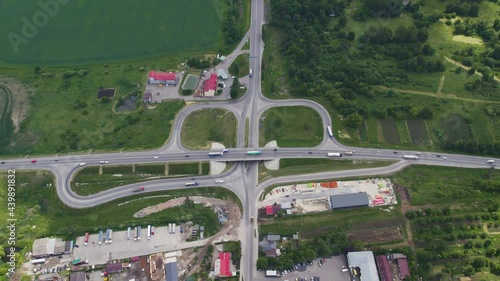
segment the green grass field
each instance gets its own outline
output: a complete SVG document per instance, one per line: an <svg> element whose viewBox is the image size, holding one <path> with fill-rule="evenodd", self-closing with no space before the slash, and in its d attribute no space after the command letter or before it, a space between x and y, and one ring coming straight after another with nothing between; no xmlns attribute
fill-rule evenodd
<svg viewBox="0 0 500 281"><path fill-rule="evenodd" d="M324 128L320 116L315 110L305 107L296 106L292 107L279 107L270 109L263 113L264 121L260 120L260 147L271 141L276 140L279 147L311 147L319 144L322 140Z"/></svg>
<svg viewBox="0 0 500 281"><path fill-rule="evenodd" d="M0 40L0 47L3 51L0 55L0 61L11 64L46 65L53 64L72 65L93 62L151 57L175 53L182 51L215 50L221 41L222 34L219 28L226 5L220 0L202 1L198 0L186 2L153 0L148 2L111 0L103 2L70 1L66 4L60 5L57 13L48 19L45 25L37 29L32 38L28 38L15 50L9 40ZM7 34L11 32L24 37L22 30L24 24L22 20L23 17L34 23L33 16L43 10L36 2L20 2L13 0L5 0L0 11L0 34Z"/></svg>
<svg viewBox="0 0 500 281"><path fill-rule="evenodd" d="M489 176L490 170L486 169L470 169L430 166L416 166L411 168L406 169L392 177L394 183L407 188L410 192L412 205L423 205L427 204L446 205L451 205L463 203L470 203L486 199L491 198L491 194L483 193L475 188L477 179L483 179ZM493 179L500 179L500 172L496 171L491 171Z"/></svg>
<svg viewBox="0 0 500 281"><path fill-rule="evenodd" d="M262 92L264 96L274 99L284 99L289 98L288 92L286 86L286 77L285 73L284 62L280 53L280 49L279 44L281 44L282 39L277 30L265 25L263 28L263 38L265 45L263 57L261 77L262 81Z"/></svg>
<svg viewBox="0 0 500 281"><path fill-rule="evenodd" d="M140 69L162 69L170 66L174 68L177 64L177 60L172 58L164 58L154 61L90 66L86 68L43 68L37 73L33 69L11 68L0 68L0 73L7 76L16 77L17 82L11 86L24 88L23 83L28 84L35 92L29 97L23 97L23 106L31 108L22 122L22 126L18 123L20 130L13 137L11 146L6 147L6 154L52 154L73 151L135 149L158 147L166 141L170 134L171 122L177 113L185 104L181 101L171 101L159 104L149 109L142 108L130 113L114 113L113 105L133 92L141 97L147 73ZM115 98L108 100L97 100L97 92L101 88L116 88ZM63 78L76 71L87 71L86 75L75 75L69 78ZM19 112L15 108L12 113L15 117Z"/></svg>
<svg viewBox="0 0 500 281"><path fill-rule="evenodd" d="M190 149L209 149L211 142L220 142L226 147L236 147L236 131L237 127L236 118L232 112L221 109L206 109L196 111L187 116L187 117L184 121L181 131L181 141L183 146Z"/></svg>
<svg viewBox="0 0 500 281"><path fill-rule="evenodd" d="M310 159L305 158L301 159L280 159L280 169L276 171L266 169L262 163L260 166L260 174L261 180L271 177L275 177L291 175L323 172L328 171L337 171L354 169L358 169L379 167L388 166L395 163L395 161L349 160L348 159L342 160L334 159L336 160L328 159Z"/></svg>
<svg viewBox="0 0 500 281"><path fill-rule="evenodd" d="M238 78L245 76L249 74L249 54L242 54L237 57L233 62L229 68L229 71L230 75L236 76Z"/></svg>
<svg viewBox="0 0 500 281"><path fill-rule="evenodd" d="M101 175L99 172L99 167L86 167L76 174L71 183L72 190L76 193L82 195L88 195L96 193L116 187L128 184L172 177L207 175L209 174L209 163L201 162L201 172L199 163L167 163L168 167L164 164L147 164L135 165L135 173L132 165L108 166L103 166Z"/></svg>

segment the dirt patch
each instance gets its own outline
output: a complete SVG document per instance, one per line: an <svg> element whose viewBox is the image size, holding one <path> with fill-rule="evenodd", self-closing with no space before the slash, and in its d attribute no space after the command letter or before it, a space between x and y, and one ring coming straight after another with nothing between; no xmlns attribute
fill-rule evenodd
<svg viewBox="0 0 500 281"><path fill-rule="evenodd" d="M462 35L454 35L452 38L453 41L462 42L462 43L478 45L482 45L483 43L481 39L470 37Z"/></svg>
<svg viewBox="0 0 500 281"><path fill-rule="evenodd" d="M29 101L29 97L35 94L34 89L25 85L18 81L12 78L0 76L0 84L2 84L9 88L12 94L13 99L12 112L12 118L14 126L14 133L18 132L20 127L20 123L26 118L28 111L30 107Z"/></svg>

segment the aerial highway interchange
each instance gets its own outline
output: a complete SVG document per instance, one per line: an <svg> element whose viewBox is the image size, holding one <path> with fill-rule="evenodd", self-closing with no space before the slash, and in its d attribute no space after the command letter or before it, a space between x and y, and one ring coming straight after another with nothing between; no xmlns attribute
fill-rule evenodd
<svg viewBox="0 0 500 281"><path fill-rule="evenodd" d="M255 220L251 223L250 217L257 217L257 201L263 191L269 186L281 183L335 178L380 175L393 173L413 164L471 168L499 168L485 162L490 159L499 160L492 158L451 154L420 152L418 160L403 159L404 154L416 155L417 151L398 151L383 149L373 149L348 147L341 144L328 134L326 127L331 125L331 118L327 110L317 103L309 100L282 100L276 101L265 98L261 91L261 67L264 44L261 37L264 20L264 4L262 0L252 0L251 17L251 27L244 39L250 38L250 64L253 74L247 86L248 91L240 100L214 103L201 102L184 108L178 115L175 121L170 138L164 146L152 151L146 151L107 153L94 153L65 156L50 156L36 157L36 163L31 163L33 158L1 159L0 170L15 169L20 170L37 169L49 171L55 175L58 197L68 206L74 208L86 208L98 205L131 195L131 190L140 186L146 187L142 193L179 189L192 188L184 185L192 179L181 178L157 180L123 186L87 196L76 195L71 189L70 182L75 174L83 168L82 163L86 166L101 165L100 161L108 161L112 164L150 163L190 161L225 161L236 162L232 168L220 175L196 177L197 187L220 185L234 192L240 198L243 208L243 222L241 226L246 237L240 237L242 244L241 277L245 280L257 280L255 264L258 256L258 240L253 236L258 224ZM320 115L325 129L322 142L318 146L311 148L259 148L259 118L267 109L279 106L305 106L315 109ZM228 152L216 159L210 158L207 151L189 151L181 145L180 132L184 120L191 112L207 108L224 108L234 113L238 121L237 148L228 148ZM326 158L328 152L355 151L353 155L342 157L349 159L369 159L398 161L394 164L386 167L290 176L271 179L258 183L258 161L288 158ZM245 149L245 122L249 120L248 147ZM262 154L250 156L246 154L250 150L260 150ZM215 184L216 179L221 179L225 182Z"/></svg>

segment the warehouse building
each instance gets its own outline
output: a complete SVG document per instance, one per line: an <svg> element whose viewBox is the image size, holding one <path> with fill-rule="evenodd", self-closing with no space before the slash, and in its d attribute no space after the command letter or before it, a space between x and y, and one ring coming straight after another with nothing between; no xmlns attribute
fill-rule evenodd
<svg viewBox="0 0 500 281"><path fill-rule="evenodd" d="M390 268L389 263L386 256L384 255L380 255L376 257L376 260L379 270L382 281L391 281L393 280L392 275Z"/></svg>
<svg viewBox="0 0 500 281"><path fill-rule="evenodd" d="M65 241L60 238L41 238L43 239L38 239L34 241L32 249L32 258L39 258L58 255L64 254L71 253L73 249L73 241Z"/></svg>
<svg viewBox="0 0 500 281"><path fill-rule="evenodd" d="M378 274L374 256L372 251L361 251L357 252L349 252L347 255L348 264L350 269L350 272L354 280L367 281L380 281Z"/></svg>
<svg viewBox="0 0 500 281"><path fill-rule="evenodd" d="M331 208L332 210L339 209L359 207L364 207L369 206L369 198L367 193L365 192L361 192L359 193L343 194L330 196L330 202Z"/></svg>
<svg viewBox="0 0 500 281"><path fill-rule="evenodd" d="M154 85L163 84L176 86L178 82L179 78L177 74L178 73L168 72L169 73L163 72L159 72L151 71L149 74L149 78L148 80L149 84Z"/></svg>

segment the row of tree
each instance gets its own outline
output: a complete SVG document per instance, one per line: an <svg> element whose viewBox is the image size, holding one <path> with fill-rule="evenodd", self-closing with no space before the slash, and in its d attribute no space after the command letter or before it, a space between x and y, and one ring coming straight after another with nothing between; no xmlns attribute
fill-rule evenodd
<svg viewBox="0 0 500 281"><path fill-rule="evenodd" d="M348 241L346 230L342 228L337 228L310 241L301 241L298 247L294 248L289 244L282 250L282 254L277 258L260 256L257 261L257 269L261 270L268 269L284 270L293 268L293 266L300 263L312 261L318 257L329 257L333 255L337 255L355 250L360 250L363 248L363 244L359 241Z"/></svg>

